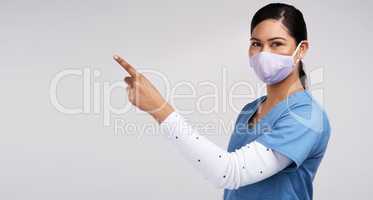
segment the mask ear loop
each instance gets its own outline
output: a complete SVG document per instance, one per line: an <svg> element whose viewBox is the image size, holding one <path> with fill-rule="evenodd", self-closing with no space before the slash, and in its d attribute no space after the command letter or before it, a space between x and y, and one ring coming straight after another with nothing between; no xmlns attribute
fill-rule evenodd
<svg viewBox="0 0 373 200"><path fill-rule="evenodd" d="M302 40L297 46L294 52L293 53L292 57L294 61L294 55L295 57L296 53L301 45L302 44ZM302 58L297 58L297 59L294 64L295 66L301 59Z"/></svg>

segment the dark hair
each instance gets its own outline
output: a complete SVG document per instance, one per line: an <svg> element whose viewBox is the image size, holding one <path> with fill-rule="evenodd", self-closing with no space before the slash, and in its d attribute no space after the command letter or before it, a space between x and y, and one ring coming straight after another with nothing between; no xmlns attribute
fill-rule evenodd
<svg viewBox="0 0 373 200"><path fill-rule="evenodd" d="M300 10L291 5L280 3L272 3L263 7L256 12L251 22L251 34L255 27L261 22L265 20L270 19L281 20L282 24L287 28L289 33L296 41L296 46L303 40L307 40L307 30L303 15ZM300 61L299 66L299 77L301 81L303 88L306 88L306 82L307 76L303 68L303 63L304 62Z"/></svg>

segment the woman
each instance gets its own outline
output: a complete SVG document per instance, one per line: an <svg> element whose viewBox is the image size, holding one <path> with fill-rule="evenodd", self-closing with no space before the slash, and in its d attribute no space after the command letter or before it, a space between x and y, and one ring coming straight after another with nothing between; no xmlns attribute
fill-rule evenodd
<svg viewBox="0 0 373 200"><path fill-rule="evenodd" d="M266 85L267 95L260 97L244 106L237 118L227 151L222 149L197 132L172 106L165 101L155 87L146 78L120 57L115 54L114 59L131 75L124 78L127 84L128 98L132 104L149 113L157 120L163 132L167 133L168 137L180 150L185 157L215 186L219 188L224 188L224 199L228 200L248 199L252 200L261 199L297 199L301 200L312 199L313 193L312 183L327 146L330 133L330 126L326 113L313 99L306 86L305 75L302 59L308 50L307 32L302 13L291 5L276 3L264 6L254 16L251 23L251 36L249 51L249 64L257 75Z"/></svg>

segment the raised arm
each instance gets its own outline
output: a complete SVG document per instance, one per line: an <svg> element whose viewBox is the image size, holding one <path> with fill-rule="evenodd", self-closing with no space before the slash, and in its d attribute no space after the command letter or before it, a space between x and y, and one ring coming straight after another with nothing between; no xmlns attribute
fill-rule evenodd
<svg viewBox="0 0 373 200"><path fill-rule="evenodd" d="M150 81L122 58L116 55L113 58L130 74L123 79L128 85L127 89L130 102L142 110L147 112L153 116L159 124L162 130L181 152L186 159L197 168L199 172L217 188L237 189L242 186L258 182L271 176L277 173L290 164L290 160L286 157L265 147L261 143L254 141L233 152L228 152L219 147L205 137L201 135L187 122L185 118L178 113L160 94Z"/></svg>

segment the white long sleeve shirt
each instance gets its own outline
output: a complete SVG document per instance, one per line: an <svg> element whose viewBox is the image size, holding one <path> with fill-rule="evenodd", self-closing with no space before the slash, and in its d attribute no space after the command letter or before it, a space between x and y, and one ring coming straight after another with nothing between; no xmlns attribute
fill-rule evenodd
<svg viewBox="0 0 373 200"><path fill-rule="evenodd" d="M205 137L199 134L197 130L192 127L183 116L174 110L160 125L160 129L176 146L181 152L184 157L209 181L217 188L233 189L237 189L242 186L255 183L267 178L277 173L287 167L292 162L288 158L266 147L258 142L254 141L232 152L228 152L215 144Z"/></svg>

